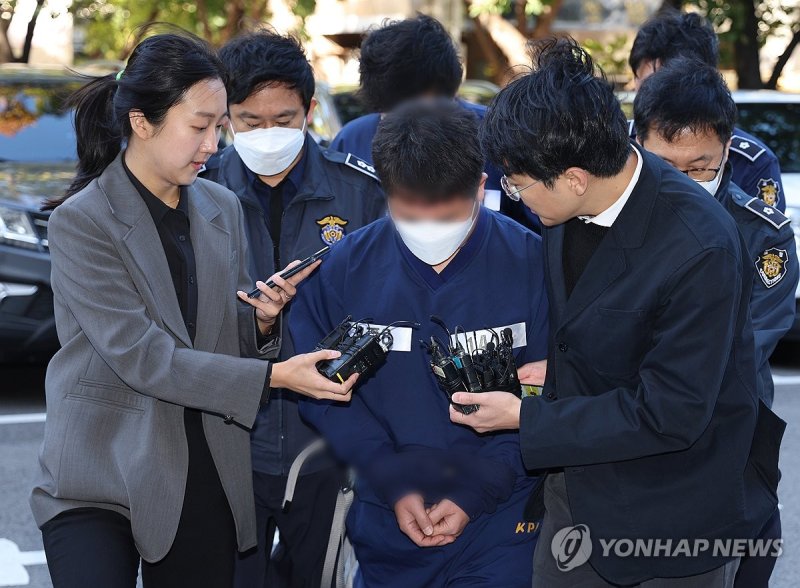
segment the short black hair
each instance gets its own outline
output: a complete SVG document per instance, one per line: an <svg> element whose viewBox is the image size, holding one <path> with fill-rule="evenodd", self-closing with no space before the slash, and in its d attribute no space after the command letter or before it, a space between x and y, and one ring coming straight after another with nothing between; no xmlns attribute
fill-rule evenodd
<svg viewBox="0 0 800 588"><path fill-rule="evenodd" d="M281 35L269 30L262 29L237 36L222 47L219 54L222 61L228 71L227 96L229 104L241 104L251 95L272 84L283 84L297 92L307 113L315 91L314 74L300 41L294 37Z"/></svg>
<svg viewBox="0 0 800 588"><path fill-rule="evenodd" d="M692 57L716 68L719 61L719 44L717 36L710 22L698 13L682 13L676 10L669 10L653 17L640 28L633 43L629 58L629 63L634 75L643 64L650 61L658 61L662 66L679 56Z"/></svg>
<svg viewBox="0 0 800 588"><path fill-rule="evenodd" d="M428 94L454 98L460 85L463 71L458 52L453 40L441 23L432 17L419 14L413 18L396 21L385 21L383 26L368 33L361 46L360 59L360 88L358 95L367 108L376 112L388 112L403 101Z"/></svg>
<svg viewBox="0 0 800 588"><path fill-rule="evenodd" d="M677 58L645 80L634 100L634 124L639 141L645 141L650 131L655 132L669 143L683 130L689 130L694 133L712 131L718 136L722 143L727 143L733 134L737 116L736 105L724 80L716 68L696 60L687 58Z"/></svg>
<svg viewBox="0 0 800 588"><path fill-rule="evenodd" d="M383 186L390 197L399 191L408 192L408 196L421 198L427 201L439 201L457 197L475 197L480 182L484 163L484 159L477 136L478 120L475 114L451 100L441 98L437 99L417 99L406 102L385 116L379 125L371 147L374 164Z"/></svg>
<svg viewBox="0 0 800 588"><path fill-rule="evenodd" d="M526 174L552 188L554 180L570 167L578 167L598 177L610 177L622 172L631 149L626 120L611 85L596 67L588 53L572 38L547 39L534 43L531 48L533 66L531 72L514 80L496 95L489 107L481 128L480 138L489 160L498 165L508 174Z"/></svg>

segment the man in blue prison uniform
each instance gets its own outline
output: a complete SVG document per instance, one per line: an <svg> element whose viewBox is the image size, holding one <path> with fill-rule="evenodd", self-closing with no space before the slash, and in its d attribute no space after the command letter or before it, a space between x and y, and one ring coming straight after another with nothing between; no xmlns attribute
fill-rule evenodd
<svg viewBox="0 0 800 588"><path fill-rule="evenodd" d="M334 139L330 147L341 152L350 153L372 164L372 141L383 113L388 112L404 101L424 96L431 97L439 96L453 99L464 108L473 112L482 120L487 108L455 97L461 82L463 71L457 48L446 29L437 20L425 15L419 15L413 18L392 22L369 33L362 43L360 53L360 81L359 96L372 113L365 115L347 123ZM522 204L501 197L500 180L502 173L497 166L485 161L484 171L487 175L484 206L499 211L536 232L540 231L539 219Z"/></svg>
<svg viewBox="0 0 800 588"><path fill-rule="evenodd" d="M798 281L798 263L793 232L788 218L759 199L745 194L731 179L731 166L726 161L736 118L736 106L717 68L679 57L660 69L643 84L634 102L634 118L639 143L699 183L722 204L734 219L745 242L754 268L750 310L754 334L759 395L768 407L773 405L774 387L769 360L778 342L795 322L795 291ZM746 588L766 588L777 558L774 554L759 557L743 557L737 573L735 586ZM763 539L781 538L780 511L776 510L759 535ZM723 163L718 168L720 153Z"/></svg>
<svg viewBox="0 0 800 588"><path fill-rule="evenodd" d="M697 13L670 12L657 14L640 28L632 46L629 61L637 91L647 77L676 58L683 57L696 59L714 68L719 64L719 45L717 35L709 21ZM778 158L762 141L739 128L735 128L731 140L728 157L732 170L732 181L751 197L760 198L767 205L783 212L786 206ZM631 138L635 137L634 121L628 121Z"/></svg>
<svg viewBox="0 0 800 588"><path fill-rule="evenodd" d="M525 519L524 507L539 479L527 476L521 460L518 435L506 431L484 436L449 422L447 396L438 387L430 366L430 357L419 340L448 339L444 330L429 319L434 314L452 328L462 327L468 340L481 339L486 329L512 328L517 367L545 358L548 314L540 238L511 220L479 205L484 190L483 159L477 137L477 118L451 101L411 101L388 113L378 128L372 154L388 195L390 216L352 233L334 249L296 297L289 325L298 351L311 349L347 316L370 317L372 324L389 325L396 321L418 322L420 328L393 328L394 341L386 363L368 380L361 382L350 404L339 407L323 402L300 403L301 415L321 431L337 455L356 469L356 496L347 520L347 531L359 562L362 587L471 586L529 587L538 525Z"/></svg>

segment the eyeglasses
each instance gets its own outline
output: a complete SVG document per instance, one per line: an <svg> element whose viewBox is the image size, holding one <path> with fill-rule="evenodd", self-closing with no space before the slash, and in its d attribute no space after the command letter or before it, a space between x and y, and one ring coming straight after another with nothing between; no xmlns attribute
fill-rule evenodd
<svg viewBox="0 0 800 588"><path fill-rule="evenodd" d="M520 188L513 184L508 180L507 176L503 175L500 180L501 186L507 197L514 201L520 201L521 197L520 193L525 190L541 182L541 180L538 180L524 187Z"/></svg>
<svg viewBox="0 0 800 588"><path fill-rule="evenodd" d="M724 152L720 161L720 166L715 168L691 168L678 170L686 175L691 179L698 182L705 182L714 180L722 168L722 161L724 158Z"/></svg>

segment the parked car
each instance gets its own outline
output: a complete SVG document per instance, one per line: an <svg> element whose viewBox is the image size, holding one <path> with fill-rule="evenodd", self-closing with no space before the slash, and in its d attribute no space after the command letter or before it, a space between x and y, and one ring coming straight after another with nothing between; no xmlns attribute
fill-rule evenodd
<svg viewBox="0 0 800 588"><path fill-rule="evenodd" d="M11 67L0 67L0 359L8 359L49 354L57 348L50 277L50 262L47 237L48 213L39 210L44 199L61 195L74 175L76 159L75 137L70 115L62 110L64 98L80 84L78 75L64 71Z"/></svg>

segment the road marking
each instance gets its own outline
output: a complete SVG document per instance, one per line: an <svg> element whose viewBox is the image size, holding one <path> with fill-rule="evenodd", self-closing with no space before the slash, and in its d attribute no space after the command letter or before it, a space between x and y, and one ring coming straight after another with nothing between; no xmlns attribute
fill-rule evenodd
<svg viewBox="0 0 800 588"><path fill-rule="evenodd" d="M42 412L42 413L12 414L0 415L0 425L7 424L23 424L30 423L45 422L46 417L46 413Z"/></svg>
<svg viewBox="0 0 800 588"><path fill-rule="evenodd" d="M44 550L23 552L19 550L18 545L9 539L0 538L0 586L25 586L30 584L30 577L25 566L47 564Z"/></svg>
<svg viewBox="0 0 800 588"><path fill-rule="evenodd" d="M800 376L795 375L791 376L777 375L773 374L773 381L775 385L800 385Z"/></svg>

